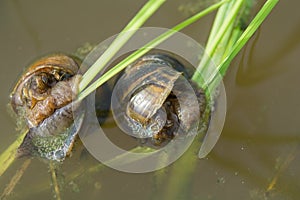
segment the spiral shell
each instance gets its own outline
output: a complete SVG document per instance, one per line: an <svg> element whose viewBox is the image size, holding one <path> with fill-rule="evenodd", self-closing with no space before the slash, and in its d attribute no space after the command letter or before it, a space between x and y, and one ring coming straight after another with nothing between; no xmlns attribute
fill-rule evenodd
<svg viewBox="0 0 300 200"><path fill-rule="evenodd" d="M118 125L125 133L138 138L152 138L153 144L158 145L165 141L168 141L174 137L197 133L198 126L201 113L199 104L205 104L204 94L201 89L194 89L190 83L187 79L188 75L184 67L176 60L166 55L158 54L144 56L128 67L115 86L112 96L112 111L115 119Z"/></svg>
<svg viewBox="0 0 300 200"><path fill-rule="evenodd" d="M75 116L73 112L79 107L80 102L72 102L78 91L78 85L81 79L81 75L76 74L79 68L77 62L71 57L61 54L56 54L41 59L32 64L23 74L17 83L11 95L11 106L21 120L25 121L28 128L27 134L18 150L18 156L35 154L48 159L57 160L61 160L65 158L72 146L83 119L83 115Z"/></svg>
<svg viewBox="0 0 300 200"><path fill-rule="evenodd" d="M78 70L78 65L75 60L68 56L60 54L48 56L37 61L30 66L24 73L17 83L11 94L11 104L14 111L20 116L20 115L24 118L29 128L37 126L41 122L49 116L54 113L55 110L64 106L71 102L73 97L77 92L77 88L73 87L70 91L70 85L74 85L75 78L69 78L76 74Z"/></svg>

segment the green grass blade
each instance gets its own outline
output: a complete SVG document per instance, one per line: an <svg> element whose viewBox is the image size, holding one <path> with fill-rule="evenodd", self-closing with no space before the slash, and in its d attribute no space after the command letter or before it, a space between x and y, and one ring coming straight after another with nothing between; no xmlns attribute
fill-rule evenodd
<svg viewBox="0 0 300 200"><path fill-rule="evenodd" d="M214 74L213 72L211 76L205 84L205 85L209 85L213 82L214 82L216 78L216 74L219 73L223 76L224 76L229 66L229 65L233 59L247 42L252 36L261 24L269 14L277 3L280 1L278 0L268 0L263 6L256 16L254 18L250 23L246 29L239 38L228 55L225 58L221 64L216 68Z"/></svg>
<svg viewBox="0 0 300 200"><path fill-rule="evenodd" d="M22 133L24 134L19 135L19 137L3 152L0 156L0 177L1 177L3 173L7 170L10 165L12 164L16 157L17 149L21 144L27 132Z"/></svg>
<svg viewBox="0 0 300 200"><path fill-rule="evenodd" d="M133 53L123 60L103 75L97 80L87 88L79 94L78 99L79 100L81 100L91 93L98 87L100 86L125 68L131 63L149 51L157 45L164 41L178 31L195 22L204 16L215 10L225 3L231 0L223 0L213 5L202 11L182 22L174 27L168 31L167 31L145 45L145 46L138 50Z"/></svg>
<svg viewBox="0 0 300 200"><path fill-rule="evenodd" d="M164 0L149 0L143 7L128 24L121 32L118 36L104 53L89 69L83 76L83 77L79 85L79 92L86 88L87 86L103 68L108 62L118 51L130 38L138 28L142 26L147 19L166 1Z"/></svg>
<svg viewBox="0 0 300 200"><path fill-rule="evenodd" d="M202 59L198 67L198 71L195 72L192 78L193 81L197 82L200 86L204 87L204 81L202 77L208 77L211 72L212 69L206 69L210 66L208 64L210 59L212 58L216 50L222 39L228 30L232 25L238 14L240 9L243 4L245 0L235 0L229 10L230 10L229 14L228 14L219 28L218 32L217 32L212 41L210 41L210 45L206 45L206 52L207 56Z"/></svg>
<svg viewBox="0 0 300 200"><path fill-rule="evenodd" d="M112 44L108 49L105 55L98 59L96 63L85 73L82 80L80 84L80 90L86 87L89 83L109 60L121 47L132 35L120 35ZM141 26L166 0L149 0L143 7L128 24L123 30L125 32L131 31L132 33ZM12 163L16 157L16 151L22 142L24 137L27 133L24 133L19 135L19 136L0 156L0 177Z"/></svg>
<svg viewBox="0 0 300 200"><path fill-rule="evenodd" d="M196 138L194 142L189 149L176 163L171 170L169 174L176 174L176 176L170 176L170 177L166 185L164 182L165 190L164 194L166 194L163 199L175 199L183 193L188 194L191 190L190 186L193 180L193 173L197 170L196 165L197 162L195 153L200 146L202 150L203 144L205 147L206 140L204 139L202 145L201 142L202 140L200 138ZM217 61L217 65L218 64L222 63L227 56L233 56L227 62L226 68L221 68L223 76L220 76L217 70L215 76L214 84L219 82L225 74L227 68L230 62L238 52L242 48L237 48L237 46L241 41L243 29L243 24L236 24L236 22L240 23L239 18L235 23L232 31L228 29L225 35L222 40L218 43L218 48L225 46L224 51L219 51L213 54L213 61L217 56L217 58L222 57L222 59ZM262 22L272 9L275 6L273 5L268 8L269 11L265 13L264 8L258 13L264 12L264 15L257 15L260 20L260 24ZM210 87L213 85L209 83L209 87L207 91L214 91L215 87ZM220 18L217 23L221 24L222 19ZM248 23L247 18L249 15L242 20L246 19L246 23ZM210 32L214 35L217 33L214 31ZM247 28L244 34L248 32ZM227 34L231 36L226 38ZM253 29L253 33L257 28ZM231 9L230 6L226 8ZM203 69L206 70L211 70L209 69ZM255 25L257 23L254 21ZM248 26L252 26L251 24ZM184 170L182 170L184 166ZM208 85L208 83L205 84Z"/></svg>
<svg viewBox="0 0 300 200"><path fill-rule="evenodd" d="M234 1L231 1L221 6L218 10L215 18L207 41L206 46L211 46L212 44L212 43L216 37L217 33L219 32L220 28L222 25L229 11L228 11L231 6L232 6L233 2Z"/></svg>

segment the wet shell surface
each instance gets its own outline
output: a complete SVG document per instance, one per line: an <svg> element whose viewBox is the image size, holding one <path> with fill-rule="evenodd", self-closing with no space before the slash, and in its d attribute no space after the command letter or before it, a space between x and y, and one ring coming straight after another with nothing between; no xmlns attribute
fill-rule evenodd
<svg viewBox="0 0 300 200"><path fill-rule="evenodd" d="M129 66L120 78L114 88L112 96L112 111L115 119L119 127L126 133L137 138L142 138L151 139L151 143L158 146L165 142L170 140L176 136L182 136L197 132L199 121L205 105L205 96L201 88L189 81L189 76L184 66L175 59L167 55L161 54L151 54L142 57L134 63Z"/></svg>
<svg viewBox="0 0 300 200"><path fill-rule="evenodd" d="M83 113L75 116L73 112L79 107L80 103L72 101L78 92L78 85L81 79L81 75L77 74L78 68L78 63L72 58L66 55L61 54L57 54L42 58L34 63L26 70L17 83L11 95L11 105L19 120L24 121L28 131L26 136L18 151L18 156L29 155L37 155L44 158L59 161L64 159L69 153L81 124L83 120Z"/></svg>

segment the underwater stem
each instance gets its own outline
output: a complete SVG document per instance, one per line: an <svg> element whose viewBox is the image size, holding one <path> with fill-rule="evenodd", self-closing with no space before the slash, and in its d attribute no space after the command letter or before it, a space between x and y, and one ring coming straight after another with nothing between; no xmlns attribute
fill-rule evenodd
<svg viewBox="0 0 300 200"><path fill-rule="evenodd" d="M11 165L15 159L17 155L17 150L18 148L21 144L27 132L25 130L24 133L20 134L16 140L0 155L0 178L2 175L9 167Z"/></svg>
<svg viewBox="0 0 300 200"><path fill-rule="evenodd" d="M50 160L49 166L51 175L51 179L53 184L53 188L55 193L55 196L56 200L61 200L60 190L57 178L56 169L55 164L51 161Z"/></svg>
<svg viewBox="0 0 300 200"><path fill-rule="evenodd" d="M1 196L0 195L0 199L4 199L10 195L13 191L15 187L20 180L27 169L31 162L31 159L26 159L19 170L17 171L9 183L4 190Z"/></svg>
<svg viewBox="0 0 300 200"><path fill-rule="evenodd" d="M209 51L209 55L213 60L216 56L220 58L224 57L224 59L219 61L222 64L218 64L216 68L211 75L215 78L221 78L224 76L227 69L229 65L232 60L237 54L257 29L279 0L268 0L249 25L242 34L243 27L235 27L232 32L229 28L221 28L225 33L216 33L216 26L213 26L211 34L216 35L216 34L222 36L216 40L210 39L208 41L212 47L207 47ZM174 199L180 197L181 193L189 194L190 185L192 180L192 175L196 169L197 159L196 152L199 148L201 146L201 142L200 138L196 138L196 140L189 149L176 163L177 164L173 166L172 171L173 176L169 176L169 178L164 199ZM231 21L225 26L231 26L233 23L236 17L237 10L235 10L236 6L232 5L232 7L225 4L219 10L219 14L216 19L215 24L223 26L222 25L221 21L224 20L224 13L227 13L226 9L233 9L234 9L234 14L229 15L234 18L232 20L226 19L226 21ZM220 80L218 79L214 82L203 82L198 73L193 76L193 80L198 82L201 86L209 85L210 91L214 91L216 85L218 85ZM222 45L227 44L223 50L215 54L215 48L219 46L221 42ZM229 29L231 36L227 38L223 36L226 35ZM203 62L205 63L198 66L203 66L202 70L205 70L206 61ZM219 70L222 76L216 76L216 74L219 74ZM226 38L226 41L222 40L222 38ZM229 14L231 11L229 10Z"/></svg>

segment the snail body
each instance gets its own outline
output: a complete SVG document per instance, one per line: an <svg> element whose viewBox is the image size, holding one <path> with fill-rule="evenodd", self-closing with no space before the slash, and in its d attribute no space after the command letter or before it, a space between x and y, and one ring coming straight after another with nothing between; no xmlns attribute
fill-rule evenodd
<svg viewBox="0 0 300 200"><path fill-rule="evenodd" d="M78 74L76 78L70 78L78 72L78 64L72 58L65 55L57 54L59 55L48 56L39 60L31 65L24 73L17 83L11 94L11 104L14 111L19 115L26 115L24 117L29 128L36 126L46 118L55 112L55 110L64 106L71 102L74 95L76 96L77 88L73 86L73 90L68 89L75 82L79 82L74 79L79 79Z"/></svg>
<svg viewBox="0 0 300 200"><path fill-rule="evenodd" d="M78 90L78 85L82 76L77 74L78 68L78 63L71 57L61 54L56 54L41 59L31 65L24 73L16 85L11 95L11 105L20 120L25 121L25 125L28 129L26 136L18 150L18 156L29 155L37 155L45 158L59 161L64 159L71 149L79 128L77 123L75 127L74 120L78 121L81 125L83 118L82 114L76 120L74 117L73 111L79 107L80 102L73 102L74 97L76 97Z"/></svg>
<svg viewBox="0 0 300 200"><path fill-rule="evenodd" d="M159 146L165 141L169 141L176 136L186 135L190 132L195 132L198 126L198 121L202 112L203 104L205 104L205 96L202 90L189 82L187 77L189 76L185 68L175 59L163 54L150 54L141 58L134 63L127 67L126 71L118 81L114 89L112 96L112 105L114 118L121 129L128 134L138 138L151 138L152 144Z"/></svg>

